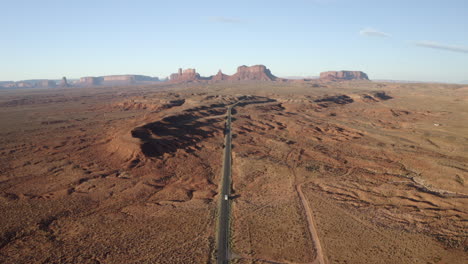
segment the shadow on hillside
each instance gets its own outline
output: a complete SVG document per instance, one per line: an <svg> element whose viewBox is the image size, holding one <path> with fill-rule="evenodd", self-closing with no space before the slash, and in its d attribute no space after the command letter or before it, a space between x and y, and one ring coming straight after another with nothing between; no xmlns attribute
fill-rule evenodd
<svg viewBox="0 0 468 264"><path fill-rule="evenodd" d="M220 119L207 119L202 121L196 120L200 117L190 114L186 114L167 117L160 121L149 123L143 126L135 128L131 133L133 137L138 138L142 141L141 148L144 155L148 157L159 157L166 153L173 153L180 149L185 149L189 152L193 151L189 148L196 145L196 144L204 139L214 136L216 129L213 125L215 123L220 122Z"/></svg>

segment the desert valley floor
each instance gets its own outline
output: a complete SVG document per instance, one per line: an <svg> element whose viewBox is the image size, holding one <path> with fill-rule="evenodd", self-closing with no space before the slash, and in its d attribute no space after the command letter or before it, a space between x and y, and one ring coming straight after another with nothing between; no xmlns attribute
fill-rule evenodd
<svg viewBox="0 0 468 264"><path fill-rule="evenodd" d="M0 263L215 263L216 224L222 161L225 112L229 105L241 101L233 110L233 147L231 227L230 240L232 263L320 263L322 258L324 263L468 263L468 85L385 83L362 81L336 82L313 82L236 82L89 88L0 90Z"/></svg>

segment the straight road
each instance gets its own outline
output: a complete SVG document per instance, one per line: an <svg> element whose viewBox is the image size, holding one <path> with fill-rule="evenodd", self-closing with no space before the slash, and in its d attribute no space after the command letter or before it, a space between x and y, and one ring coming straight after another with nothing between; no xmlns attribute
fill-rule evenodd
<svg viewBox="0 0 468 264"><path fill-rule="evenodd" d="M231 181L231 159L232 161L231 152L231 141L232 137L231 130L231 112L233 105L228 107L226 116L227 116L226 122L225 133L225 146L224 150L223 171L221 193L220 198L218 227L217 244L217 263L222 264L229 263L229 225L230 205L229 200Z"/></svg>

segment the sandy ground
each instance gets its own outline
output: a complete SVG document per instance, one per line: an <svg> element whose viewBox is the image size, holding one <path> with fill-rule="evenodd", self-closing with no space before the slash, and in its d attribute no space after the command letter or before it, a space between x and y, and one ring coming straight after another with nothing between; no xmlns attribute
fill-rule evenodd
<svg viewBox="0 0 468 264"><path fill-rule="evenodd" d="M258 83L254 82L84 89L0 91L0 209L0 263L213 263L218 187L221 169L223 136L223 116L226 105L243 98L247 101L233 111L233 188L231 245L234 263L467 263L468 178L468 90L465 86L433 84L400 84L361 82L329 83Z"/></svg>

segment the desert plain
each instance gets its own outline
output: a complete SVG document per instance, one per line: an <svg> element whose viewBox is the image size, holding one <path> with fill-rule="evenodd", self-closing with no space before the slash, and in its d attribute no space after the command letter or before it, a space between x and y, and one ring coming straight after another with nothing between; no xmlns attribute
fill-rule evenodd
<svg viewBox="0 0 468 264"><path fill-rule="evenodd" d="M221 175L225 113L228 106L240 101L233 109L232 187L230 227L231 263L468 263L468 85L374 82L368 81L310 81L292 82L240 81L227 82L137 85L133 86L0 90L0 263L215 263L217 213Z"/></svg>

